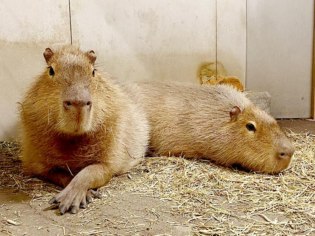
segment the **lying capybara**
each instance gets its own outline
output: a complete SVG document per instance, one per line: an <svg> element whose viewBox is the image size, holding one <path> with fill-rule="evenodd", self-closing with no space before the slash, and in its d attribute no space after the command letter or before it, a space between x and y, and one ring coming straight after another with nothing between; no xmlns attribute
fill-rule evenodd
<svg viewBox="0 0 315 236"><path fill-rule="evenodd" d="M22 161L25 172L50 181L65 188L50 201L51 204L59 204L59 209L62 214L69 210L73 213L77 212L80 206L84 208L91 196L92 189L105 185L113 176L127 171L142 160L148 144L149 132L148 122L141 107L137 105L133 98L127 95L121 87L112 79L108 76L104 76L95 69L94 64L96 56L93 50L85 53L74 46L66 46L54 52L48 48L43 53L48 66L27 92L24 100L21 104L20 112L22 124Z"/></svg>
<svg viewBox="0 0 315 236"><path fill-rule="evenodd" d="M280 129L275 119L255 106L246 98L244 94L227 85L203 86L183 84L139 82L137 86L139 97L145 108L150 124L150 148L159 155L170 155L210 159L224 166L240 165L250 170L268 173L277 173L285 169L289 166L294 149L290 141Z"/></svg>

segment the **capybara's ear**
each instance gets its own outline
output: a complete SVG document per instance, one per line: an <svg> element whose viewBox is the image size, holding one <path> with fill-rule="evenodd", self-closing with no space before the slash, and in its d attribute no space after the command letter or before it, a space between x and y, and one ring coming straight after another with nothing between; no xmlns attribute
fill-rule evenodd
<svg viewBox="0 0 315 236"><path fill-rule="evenodd" d="M91 51L86 52L86 54L90 61L92 65L93 63L94 65L94 61L95 62L97 57L96 56L95 52L93 50L89 50Z"/></svg>
<svg viewBox="0 0 315 236"><path fill-rule="evenodd" d="M47 64L51 58L52 57L54 53L53 52L50 48L46 48L43 54Z"/></svg>
<svg viewBox="0 0 315 236"><path fill-rule="evenodd" d="M241 112L241 109L237 106L235 106L231 109L230 114L231 121L236 121L238 117Z"/></svg>

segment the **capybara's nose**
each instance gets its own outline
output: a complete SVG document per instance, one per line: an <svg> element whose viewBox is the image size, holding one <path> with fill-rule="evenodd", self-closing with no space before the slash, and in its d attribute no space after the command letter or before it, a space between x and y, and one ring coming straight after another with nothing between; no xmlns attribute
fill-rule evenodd
<svg viewBox="0 0 315 236"><path fill-rule="evenodd" d="M295 151L293 146L291 145L283 145L279 151L278 153L278 157L281 159L289 159L293 156L294 152Z"/></svg>
<svg viewBox="0 0 315 236"><path fill-rule="evenodd" d="M66 110L68 110L72 108L82 108L86 107L87 108L91 108L92 104L92 102L88 100L85 101L81 100L67 100L63 102L63 105Z"/></svg>

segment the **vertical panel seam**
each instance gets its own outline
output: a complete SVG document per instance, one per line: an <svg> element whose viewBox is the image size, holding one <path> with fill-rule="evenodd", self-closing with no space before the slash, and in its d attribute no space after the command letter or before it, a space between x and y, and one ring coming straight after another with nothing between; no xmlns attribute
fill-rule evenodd
<svg viewBox="0 0 315 236"><path fill-rule="evenodd" d="M218 0L215 0L215 78L217 78L217 70L218 54L218 11L217 6L218 8L217 1Z"/></svg>
<svg viewBox="0 0 315 236"><path fill-rule="evenodd" d="M244 81L245 79L245 90L246 90L248 82L247 79L248 79L247 76L248 73L247 72L248 65L247 67L248 61L247 63L248 47L248 34L247 32L248 28L247 24L248 26L248 13L247 15L248 11L247 0L245 0L245 72L244 70L245 75L243 76L245 76Z"/></svg>
<svg viewBox="0 0 315 236"><path fill-rule="evenodd" d="M71 11L71 0L68 0L68 4L69 10L68 8L69 14L69 20L70 34L70 42L72 46L72 26Z"/></svg>
<svg viewBox="0 0 315 236"><path fill-rule="evenodd" d="M312 71L311 88L311 118L314 119L315 119L315 5L313 2L313 45L312 52L313 50L312 61Z"/></svg>

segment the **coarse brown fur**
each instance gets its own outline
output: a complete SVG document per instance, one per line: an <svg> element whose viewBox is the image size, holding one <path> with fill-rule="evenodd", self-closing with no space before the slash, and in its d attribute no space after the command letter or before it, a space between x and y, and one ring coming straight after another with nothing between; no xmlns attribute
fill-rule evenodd
<svg viewBox="0 0 315 236"><path fill-rule="evenodd" d="M53 182L66 188L51 201L52 204L59 204L60 213L64 213L68 210L74 213L78 211L79 206L84 207L89 199L90 190L105 185L112 176L123 173L141 161L147 148L149 129L147 120L141 107L137 105L132 96L127 95L122 86L108 76L104 76L94 69L94 62L96 57L93 51L84 53L74 46L66 46L54 52L50 49L46 49L44 54L48 67L36 80L28 91L21 105L20 110L22 129L22 153L21 157L25 172Z"/></svg>
<svg viewBox="0 0 315 236"><path fill-rule="evenodd" d="M225 166L240 165L248 169L268 173L277 173L285 169L289 166L294 150L293 146L286 136L280 129L275 119L255 106L241 93L229 86L222 85L214 86L203 86L174 83L162 84L164 83L139 82L137 90L149 119L151 128L150 141L150 148L158 154L163 155L172 155L188 157L207 158Z"/></svg>

